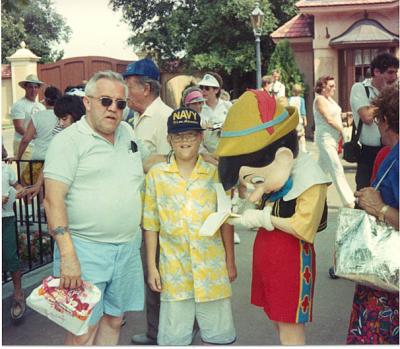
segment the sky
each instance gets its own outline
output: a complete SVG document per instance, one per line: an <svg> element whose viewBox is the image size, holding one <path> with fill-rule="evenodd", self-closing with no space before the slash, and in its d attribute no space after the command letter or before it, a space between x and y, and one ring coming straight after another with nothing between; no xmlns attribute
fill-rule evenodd
<svg viewBox="0 0 400 349"><path fill-rule="evenodd" d="M122 21L122 16L121 12L114 12L108 5L108 0L53 0L54 7L59 14L63 16L73 32L68 43L62 43L57 49L64 48L64 58L80 56L103 56L126 60L136 60L137 58L132 48L127 45L127 40L130 35L130 31L128 25Z"/></svg>

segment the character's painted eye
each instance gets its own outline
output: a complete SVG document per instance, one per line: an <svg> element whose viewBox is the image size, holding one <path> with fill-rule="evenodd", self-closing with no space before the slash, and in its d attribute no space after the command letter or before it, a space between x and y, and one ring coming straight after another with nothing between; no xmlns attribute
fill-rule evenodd
<svg viewBox="0 0 400 349"><path fill-rule="evenodd" d="M251 181L252 184L263 184L265 180L264 178L259 176L256 176L252 178Z"/></svg>

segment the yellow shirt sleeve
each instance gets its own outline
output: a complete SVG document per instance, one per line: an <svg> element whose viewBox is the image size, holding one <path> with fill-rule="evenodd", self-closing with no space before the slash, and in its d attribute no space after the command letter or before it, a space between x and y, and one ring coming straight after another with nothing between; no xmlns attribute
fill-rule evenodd
<svg viewBox="0 0 400 349"><path fill-rule="evenodd" d="M296 203L295 214L289 219L291 227L293 228L297 235L301 237L305 242L313 243L323 214L325 201L327 196L327 184L318 184L309 188L298 197Z"/></svg>
<svg viewBox="0 0 400 349"><path fill-rule="evenodd" d="M156 189L155 176L154 171L150 170L148 174L146 175L145 180L145 193L144 197L143 218L143 229L152 231L159 232L160 228L160 224L158 211Z"/></svg>

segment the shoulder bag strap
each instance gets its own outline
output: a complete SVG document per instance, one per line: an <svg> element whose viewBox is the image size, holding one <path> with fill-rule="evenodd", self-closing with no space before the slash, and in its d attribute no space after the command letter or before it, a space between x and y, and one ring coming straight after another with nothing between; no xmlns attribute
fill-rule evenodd
<svg viewBox="0 0 400 349"><path fill-rule="evenodd" d="M383 180L389 172L395 163L396 159L392 161L392 162L383 175L379 181L374 188L377 191L379 188Z"/></svg>
<svg viewBox="0 0 400 349"><path fill-rule="evenodd" d="M352 129L351 142L353 143L357 143L359 139L363 123L362 122L361 118L360 117L357 128L355 127L355 123L353 119Z"/></svg>
<svg viewBox="0 0 400 349"><path fill-rule="evenodd" d="M355 123L353 119L353 122L352 132L351 141L357 143L358 142L361 132L363 123L360 116L360 119L358 123L357 128L355 128ZM364 85L364 87L368 100L369 98L370 92L367 86Z"/></svg>

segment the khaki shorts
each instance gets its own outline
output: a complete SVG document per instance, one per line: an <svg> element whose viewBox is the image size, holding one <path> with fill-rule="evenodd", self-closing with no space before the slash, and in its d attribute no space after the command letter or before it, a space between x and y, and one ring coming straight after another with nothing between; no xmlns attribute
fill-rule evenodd
<svg viewBox="0 0 400 349"><path fill-rule="evenodd" d="M43 167L43 163L41 162L31 162L28 164L29 163L24 163L24 165L31 165L29 166L25 166L23 171L22 172L21 177L25 185L32 185L36 183ZM32 177L34 178L31 178L30 171L30 166L32 169Z"/></svg>
<svg viewBox="0 0 400 349"><path fill-rule="evenodd" d="M31 160L32 152L32 148L28 145L21 158L21 160ZM18 141L14 140L13 145L13 150L15 158L17 156L19 147L20 141ZM28 162L21 162L20 165L20 173L22 176L22 174L26 167L27 169Z"/></svg>
<svg viewBox="0 0 400 349"><path fill-rule="evenodd" d="M236 333L233 321L230 298L220 299L220 300L205 302L196 302L192 299L179 301L161 301L158 334L157 341L159 345L190 345L192 341L192 335L194 322L196 318L199 325L202 341L211 344L232 344L236 339Z"/></svg>

